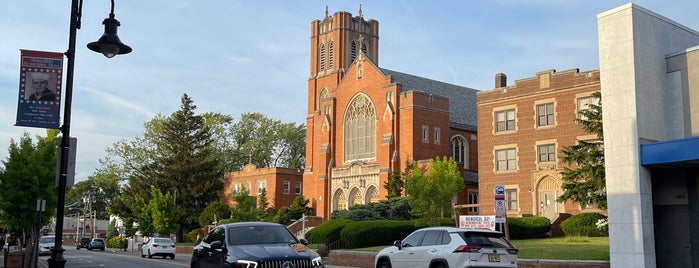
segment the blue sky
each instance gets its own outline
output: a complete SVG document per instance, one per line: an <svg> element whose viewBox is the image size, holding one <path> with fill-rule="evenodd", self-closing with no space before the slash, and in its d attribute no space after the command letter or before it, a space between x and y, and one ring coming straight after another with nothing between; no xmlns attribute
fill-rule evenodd
<svg viewBox="0 0 699 268"><path fill-rule="evenodd" d="M98 165L98 161L115 141L143 136L143 124L159 113L167 116L179 108L181 96L186 93L193 99L199 113L210 111L233 115L236 119L244 112L258 112L285 122L305 123L309 69L310 21L324 18L326 5L331 13L345 10L357 16L361 3L364 18L379 20L379 66L385 68L481 90L493 89L495 73L506 73L510 86L516 80L534 76L538 72L551 69L561 71L578 68L582 71L598 69L596 15L628 1L552 0L388 1L306 0L251 1L219 0L200 1L180 0L115 1L115 17L121 22L119 38L134 49L132 53L108 59L87 49L85 44L97 40L103 32L102 20L108 16L110 0L84 1L82 27L78 32L71 125L71 136L78 137L77 182L86 179ZM24 131L33 135L44 135L44 129L15 126L19 80L19 49L61 52L67 51L70 8L70 0L22 0L4 4L0 11L0 89L4 97L0 98L0 159L7 160L10 139L18 140ZM667 1L635 1L641 6L691 28L699 30L699 21L693 11L699 10L699 2L687 0Z"/></svg>

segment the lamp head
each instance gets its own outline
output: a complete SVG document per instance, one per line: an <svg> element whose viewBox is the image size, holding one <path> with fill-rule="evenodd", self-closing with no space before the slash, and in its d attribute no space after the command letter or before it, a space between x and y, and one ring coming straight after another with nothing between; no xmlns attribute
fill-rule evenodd
<svg viewBox="0 0 699 268"><path fill-rule="evenodd" d="M104 34L100 37L98 41L92 42L87 45L90 50L101 53L108 58L111 58L119 54L126 54L131 52L132 48L127 45L123 44L120 40L117 34L117 29L119 25L120 27L120 22L114 18L114 14L110 12L109 18L104 19L103 24L105 28Z"/></svg>

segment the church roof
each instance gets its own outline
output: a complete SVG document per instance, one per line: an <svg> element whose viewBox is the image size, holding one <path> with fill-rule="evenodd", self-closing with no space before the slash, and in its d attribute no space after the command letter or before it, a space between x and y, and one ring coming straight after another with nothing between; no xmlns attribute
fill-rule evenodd
<svg viewBox="0 0 699 268"><path fill-rule="evenodd" d="M387 69L381 68L384 73L392 77L394 82L400 83L405 91L418 91L443 97L449 99L450 126L455 128L476 131L477 119L477 113L476 94L477 90L471 88L455 85L434 80L395 71Z"/></svg>

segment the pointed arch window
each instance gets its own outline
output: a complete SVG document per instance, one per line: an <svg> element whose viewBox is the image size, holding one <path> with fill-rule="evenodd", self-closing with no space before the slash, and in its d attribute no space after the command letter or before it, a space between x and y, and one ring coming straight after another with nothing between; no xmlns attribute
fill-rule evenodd
<svg viewBox="0 0 699 268"><path fill-rule="evenodd" d="M376 118L376 114L374 106L370 99L366 95L360 94L351 101L345 114L344 121L344 160L347 162L355 160L367 159L371 159L375 158L375 144L376 136L375 132Z"/></svg>
<svg viewBox="0 0 699 268"><path fill-rule="evenodd" d="M329 98L330 97L328 91L326 87L323 87L320 92L319 94L318 101L318 105L317 109L320 109L322 101L323 101Z"/></svg>
<svg viewBox="0 0 699 268"><path fill-rule="evenodd" d="M324 43L322 43L321 45L320 43L319 54L319 68L320 70L324 70L325 69L326 55L325 51L326 47Z"/></svg>
<svg viewBox="0 0 699 268"><path fill-rule="evenodd" d="M332 69L333 67L333 66L334 58L333 60L334 55L333 42L331 41L329 41L328 46L328 69Z"/></svg>
<svg viewBox="0 0 699 268"><path fill-rule="evenodd" d="M363 42L361 48L362 52L366 55L368 55L368 46L366 42Z"/></svg>
<svg viewBox="0 0 699 268"><path fill-rule="evenodd" d="M467 140L461 136L454 136L451 140L450 148L451 150L451 155L455 162L462 163L465 169L469 169L469 148Z"/></svg>
<svg viewBox="0 0 699 268"><path fill-rule="evenodd" d="M350 63L354 62L357 56L357 43L356 41L352 41L351 43L350 56Z"/></svg>

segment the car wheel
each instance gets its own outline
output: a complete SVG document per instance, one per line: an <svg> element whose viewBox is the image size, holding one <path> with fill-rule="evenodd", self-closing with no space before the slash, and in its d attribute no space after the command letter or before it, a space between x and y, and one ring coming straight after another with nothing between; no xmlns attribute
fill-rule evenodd
<svg viewBox="0 0 699 268"><path fill-rule="evenodd" d="M150 251L150 248L148 251L148 258L152 258L153 257Z"/></svg>
<svg viewBox="0 0 699 268"><path fill-rule="evenodd" d="M389 261L387 260L381 260L377 266L377 268L391 268L391 265Z"/></svg>
<svg viewBox="0 0 699 268"><path fill-rule="evenodd" d="M437 264L433 264L430 268L446 268L446 265L443 263L435 263Z"/></svg>
<svg viewBox="0 0 699 268"><path fill-rule="evenodd" d="M175 259L175 255L174 254L169 257L172 257L170 258L174 260Z"/></svg>
<svg viewBox="0 0 699 268"><path fill-rule="evenodd" d="M105 248L101 248L101 251L105 251Z"/></svg>
<svg viewBox="0 0 699 268"><path fill-rule="evenodd" d="M143 253L143 251L141 251L141 258L144 258L145 256Z"/></svg>

